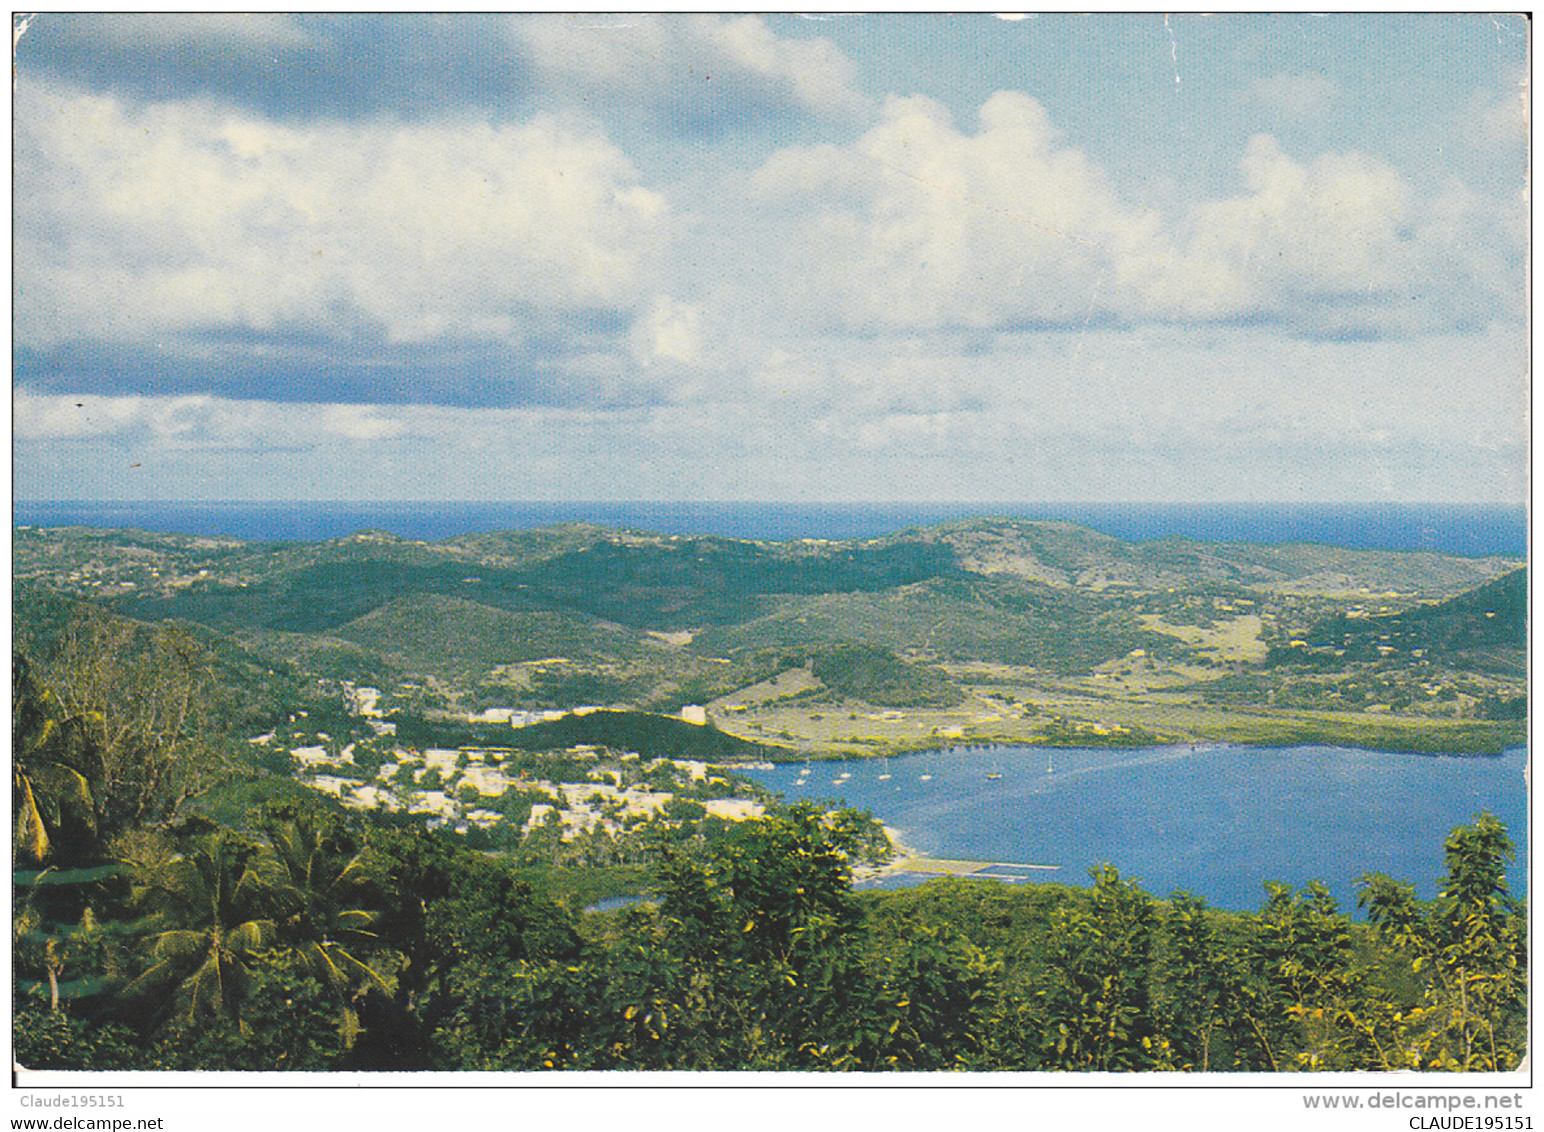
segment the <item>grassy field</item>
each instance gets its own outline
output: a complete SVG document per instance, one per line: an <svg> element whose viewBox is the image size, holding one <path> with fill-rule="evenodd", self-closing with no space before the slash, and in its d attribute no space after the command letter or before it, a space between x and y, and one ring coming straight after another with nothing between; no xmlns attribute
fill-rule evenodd
<svg viewBox="0 0 1544 1132"><path fill-rule="evenodd" d="M1105 673L1063 678L1002 665L954 667L950 673L967 693L964 702L953 707L881 708L851 699L812 703L806 698L819 688L807 669L797 669L709 704L710 717L725 732L805 757L877 756L963 744L1040 745L1095 747L1157 745L1168 743L1228 742L1267 747L1312 744L1437 753L1494 753L1526 741L1526 725L1520 721L1448 720L1358 712L1319 712L1236 708L1204 702L1192 689L1199 670L1167 669L1126 677ZM990 682L972 682L971 677L988 677Z"/></svg>
<svg viewBox="0 0 1544 1132"><path fill-rule="evenodd" d="M1139 617L1144 627L1152 631L1175 637L1197 650L1208 654L1220 661L1235 662L1251 662L1265 660L1269 648L1261 638L1262 623L1260 616L1252 614L1240 616L1206 627L1191 625L1171 625L1156 614L1145 614Z"/></svg>

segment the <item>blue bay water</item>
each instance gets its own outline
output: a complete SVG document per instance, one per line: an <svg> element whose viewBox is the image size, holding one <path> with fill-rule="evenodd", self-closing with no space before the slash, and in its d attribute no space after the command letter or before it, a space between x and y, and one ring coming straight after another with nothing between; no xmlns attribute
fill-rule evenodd
<svg viewBox="0 0 1544 1132"><path fill-rule="evenodd" d="M1523 750L1496 757L1436 757L1322 747L1263 749L1227 746L1110 750L993 747L950 750L891 758L784 764L750 774L788 799L836 800L866 810L900 832L904 845L937 858L1058 866L1024 873L1034 880L1087 884L1089 868L1108 863L1158 897L1182 887L1225 909L1258 910L1265 898L1264 882L1324 882L1345 910L1354 910L1357 877L1377 871L1414 884L1420 897L1432 898L1444 870L1442 841L1453 828L1488 810L1507 825L1519 856L1508 877L1514 893L1526 895L1527 805Z"/></svg>
<svg viewBox="0 0 1544 1132"><path fill-rule="evenodd" d="M1131 541L1170 537L1266 543L1307 541L1362 548L1436 551L1469 555L1524 555L1527 547L1527 514L1522 506L1462 504L1345 504L883 503L854 504L658 502L112 502L23 500L13 503L13 522L24 525L121 527L258 540L318 540L345 536L363 529L383 530L408 538L434 540L487 530L520 530L570 520L674 534L707 534L760 539L878 537L910 527L980 516L1065 520Z"/></svg>

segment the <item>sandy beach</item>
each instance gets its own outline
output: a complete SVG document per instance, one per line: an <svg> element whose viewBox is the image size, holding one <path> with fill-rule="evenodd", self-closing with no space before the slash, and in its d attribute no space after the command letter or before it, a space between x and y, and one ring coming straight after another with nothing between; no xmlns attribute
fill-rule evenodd
<svg viewBox="0 0 1544 1132"><path fill-rule="evenodd" d="M885 824L884 830L894 849L892 859L883 865L856 865L853 869L853 882L870 882L901 874L916 873L940 876L966 876L981 875L987 879L1021 879L1028 874L1047 874L1042 878L1048 880L1062 867L1056 864L1035 864L1011 862L978 861L935 858L917 851L903 843L901 831Z"/></svg>

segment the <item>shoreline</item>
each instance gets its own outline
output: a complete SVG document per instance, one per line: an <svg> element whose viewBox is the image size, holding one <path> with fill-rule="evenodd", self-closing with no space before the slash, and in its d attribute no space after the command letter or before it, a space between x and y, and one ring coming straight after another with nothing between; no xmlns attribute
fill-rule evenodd
<svg viewBox="0 0 1544 1132"><path fill-rule="evenodd" d="M767 751L757 764L728 761L711 764L729 770L786 765L800 762L823 763L854 762L995 748L1030 750L1160 750L1188 748L1196 752L1226 747L1255 751L1280 751L1309 747L1433 758L1495 759L1528 746L1526 733L1516 736L1496 736L1497 742L1482 745L1426 746L1403 746L1387 743L1348 741L1347 737L1315 736L1260 742L1228 738L1164 741L1141 745L1086 743L1046 743L1006 737L983 737L941 745L897 747L890 750L848 750L826 749L795 752L791 750Z"/></svg>
<svg viewBox="0 0 1544 1132"><path fill-rule="evenodd" d="M910 873L937 877L952 876L999 880L1028 878L1019 874L1057 873L1063 868L1060 864L983 861L936 858L920 852L905 844L900 830L884 824L883 829L893 848L892 859L881 865L855 865L852 870L852 883L876 881L893 876ZM1043 880L1055 880L1054 876L1044 876ZM1012 870L1005 873L986 870Z"/></svg>

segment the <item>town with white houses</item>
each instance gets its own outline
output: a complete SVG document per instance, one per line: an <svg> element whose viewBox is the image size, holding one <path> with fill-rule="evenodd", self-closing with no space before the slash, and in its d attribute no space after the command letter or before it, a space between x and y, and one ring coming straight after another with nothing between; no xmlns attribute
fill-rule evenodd
<svg viewBox="0 0 1544 1132"><path fill-rule="evenodd" d="M639 754L580 744L545 754L562 756L570 781L534 776L514 765L524 752L497 746L415 749L398 741L396 724L381 717L379 688L343 684L345 705L368 733L342 738L308 727L304 712L292 720L287 737L274 730L249 741L291 760L296 778L350 808L424 815L429 829L447 826L463 834L472 829L491 830L520 812L519 836L542 827L556 827L565 842L586 833L621 834L664 814L678 798L694 800L703 815L734 822L763 815L766 806L759 798L735 795L730 778L702 760L656 758L645 761ZM459 723L508 724L512 729L598 711L600 707L531 711L497 707L456 718ZM679 716L688 723L706 724L706 712L701 706L688 705Z"/></svg>

